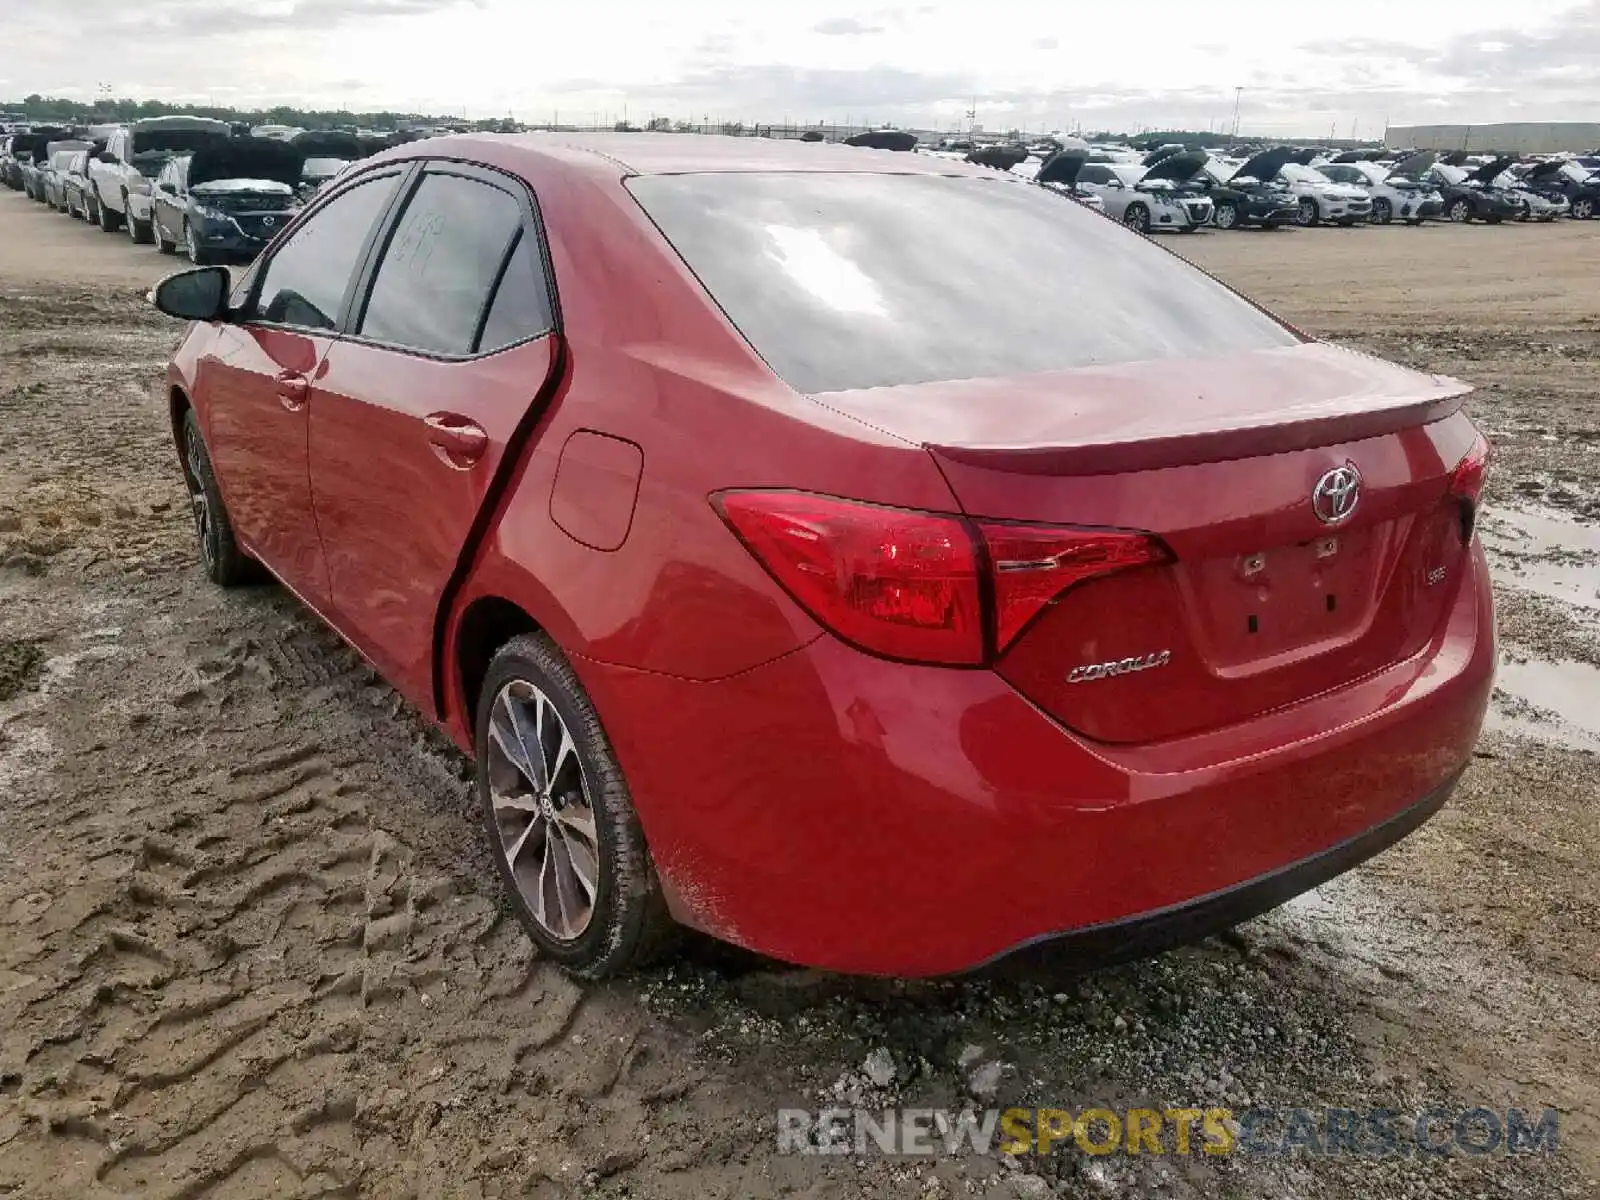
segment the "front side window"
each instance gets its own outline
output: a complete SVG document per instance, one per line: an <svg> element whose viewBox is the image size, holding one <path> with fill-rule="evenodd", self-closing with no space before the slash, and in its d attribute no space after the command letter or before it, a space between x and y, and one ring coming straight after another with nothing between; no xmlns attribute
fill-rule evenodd
<svg viewBox="0 0 1600 1200"><path fill-rule="evenodd" d="M340 194L309 218L266 263L254 312L258 320L312 329L334 329L345 295L368 236L389 203L398 184L399 175L393 174L366 181Z"/></svg>
<svg viewBox="0 0 1600 1200"><path fill-rule="evenodd" d="M521 229L523 213L518 201L498 187L454 174L426 174L399 218L379 266L358 332L366 338L427 352L462 355L473 352L489 296L500 277L513 241Z"/></svg>
<svg viewBox="0 0 1600 1200"><path fill-rule="evenodd" d="M989 377L1168 358L1202 358L1298 344L1281 325L1174 255L1089 211L1020 181L907 174L733 173L638 177L628 183L634 195L738 329L781 378L806 393Z"/></svg>

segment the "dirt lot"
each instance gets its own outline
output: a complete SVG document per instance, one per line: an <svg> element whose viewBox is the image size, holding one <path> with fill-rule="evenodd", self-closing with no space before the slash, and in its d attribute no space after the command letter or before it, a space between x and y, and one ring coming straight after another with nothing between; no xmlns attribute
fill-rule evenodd
<svg viewBox="0 0 1600 1200"><path fill-rule="evenodd" d="M1600 760L1600 225L1296 231L1173 239L1172 245L1314 331L1480 384L1472 409L1500 450L1485 530L1496 570L1505 663L1492 728L1453 803L1415 837L1348 877L1231 935L1153 961L1077 977L1065 966L1016 978L909 984L839 980L692 945L672 966L584 991L537 961L499 901L460 760L351 653L275 588L224 595L201 580L155 379L179 331L146 308L141 292L172 263L4 192L0 208L0 1194L36 1196L498 1195L732 1198L777 1196L1588 1197L1600 1190ZM1556 1156L1091 1158L1070 1150L1043 1160L802 1158L775 1154L774 1110L848 1101L957 1107L971 1091L1007 1105L1345 1106L1560 1109Z"/></svg>

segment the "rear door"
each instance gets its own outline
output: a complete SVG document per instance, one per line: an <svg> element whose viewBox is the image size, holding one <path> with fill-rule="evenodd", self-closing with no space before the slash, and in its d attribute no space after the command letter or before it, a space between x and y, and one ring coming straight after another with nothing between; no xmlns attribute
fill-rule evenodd
<svg viewBox="0 0 1600 1200"><path fill-rule="evenodd" d="M432 712L432 646L439 603L508 449L555 369L557 358L553 293L533 198L523 184L500 174L462 165L436 163L419 176L367 272L368 280L348 319L349 336L330 347L311 401L310 477L338 623L347 636L416 704Z"/></svg>
<svg viewBox="0 0 1600 1200"><path fill-rule="evenodd" d="M398 169L368 178L315 211L259 269L241 321L222 325L211 349L198 365L197 385L210 453L235 527L249 549L303 598L326 613L331 595L312 505L307 456L312 381L325 357L367 249L397 193L403 173Z"/></svg>

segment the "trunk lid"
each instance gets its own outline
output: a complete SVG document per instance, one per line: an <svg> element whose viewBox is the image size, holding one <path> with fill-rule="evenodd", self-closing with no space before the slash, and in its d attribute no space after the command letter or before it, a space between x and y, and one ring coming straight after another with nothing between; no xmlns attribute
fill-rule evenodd
<svg viewBox="0 0 1600 1200"><path fill-rule="evenodd" d="M1325 345L1311 344L1200 361L1166 361L819 395L821 402L930 449L964 510L972 518L1143 531L1160 537L1174 561L1095 578L1060 595L1006 649L995 668L1021 692L1069 727L1093 739L1119 744L1156 741L1214 729L1337 688L1419 652L1435 632L1465 561L1459 510L1448 496L1450 473L1471 444L1475 430L1459 409L1468 386ZM1344 516L1330 522L1313 507L1320 480L1349 483L1351 467L1359 478L1358 500Z"/></svg>

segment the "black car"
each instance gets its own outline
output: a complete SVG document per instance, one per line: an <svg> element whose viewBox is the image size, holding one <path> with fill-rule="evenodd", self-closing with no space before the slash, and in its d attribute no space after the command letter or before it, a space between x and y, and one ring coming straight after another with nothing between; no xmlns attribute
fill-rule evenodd
<svg viewBox="0 0 1600 1200"><path fill-rule="evenodd" d="M1579 160L1562 160L1556 159L1533 164L1523 177L1524 184L1548 198L1564 196L1570 204L1569 215L1576 219L1589 219L1594 216L1600 203L1600 173L1583 166Z"/></svg>
<svg viewBox="0 0 1600 1200"><path fill-rule="evenodd" d="M1523 215L1523 201L1508 189L1494 187L1493 182L1517 160L1504 156L1473 169L1443 161L1436 163L1430 168L1427 179L1438 187L1442 195L1444 216L1452 222L1465 223L1479 218L1492 225Z"/></svg>
<svg viewBox="0 0 1600 1200"><path fill-rule="evenodd" d="M1221 229L1255 227L1273 229L1297 223L1298 205L1293 193L1276 179L1281 166L1291 158L1292 150L1276 148L1255 155L1230 173L1226 165L1201 153L1201 163L1191 182L1207 190L1214 203L1213 225Z"/></svg>
<svg viewBox="0 0 1600 1200"><path fill-rule="evenodd" d="M247 137L221 140L168 162L155 182L152 221L158 248L169 255L182 247L192 262L202 266L225 258L252 258L293 218L299 207L297 191L304 159L295 147L272 139Z"/></svg>
<svg viewBox="0 0 1600 1200"><path fill-rule="evenodd" d="M298 186L302 197L307 199L349 166L372 153L358 136L347 132L319 130L302 132L294 137L290 143L302 156L303 163L301 180Z"/></svg>
<svg viewBox="0 0 1600 1200"><path fill-rule="evenodd" d="M22 177L20 163L16 156L16 148L20 146L26 135L18 134L0 138L0 183L13 190L22 190Z"/></svg>

